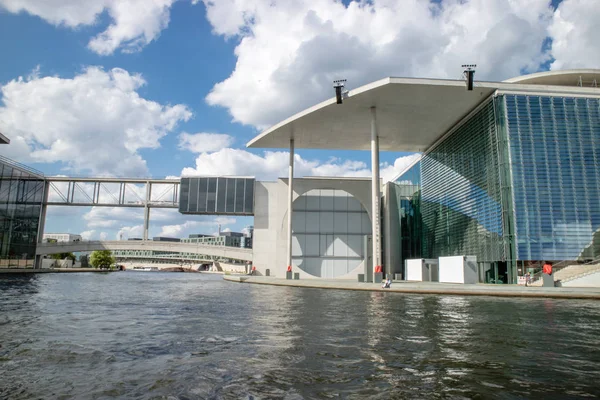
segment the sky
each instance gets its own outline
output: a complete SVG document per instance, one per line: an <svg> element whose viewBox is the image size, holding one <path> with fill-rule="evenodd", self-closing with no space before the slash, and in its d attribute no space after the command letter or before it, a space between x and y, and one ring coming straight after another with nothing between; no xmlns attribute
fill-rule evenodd
<svg viewBox="0 0 600 400"><path fill-rule="evenodd" d="M12 140L10 145L0 146L0 154L32 167L50 176L174 177L200 175L252 175L264 181L287 175L287 149L272 150L246 149L245 144L264 129L333 95L332 80L346 78L348 90L388 76L461 79L461 64L477 64L476 80L502 80L537 71L600 67L600 0L368 0L359 1L311 0L137 0L0 0L0 131ZM82 233L86 239L115 239L142 236L143 211L134 209L49 207L45 232ZM370 152L301 150L296 151L296 176L370 176ZM218 225L236 231L253 222L251 218L179 215L176 210L152 210L150 236L186 237L189 233L215 233ZM392 179L416 156L410 153L382 152L380 158L383 179Z"/></svg>

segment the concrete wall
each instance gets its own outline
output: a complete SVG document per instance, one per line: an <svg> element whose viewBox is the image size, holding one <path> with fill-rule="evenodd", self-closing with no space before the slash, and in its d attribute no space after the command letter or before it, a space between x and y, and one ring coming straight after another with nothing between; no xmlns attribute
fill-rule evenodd
<svg viewBox="0 0 600 400"><path fill-rule="evenodd" d="M275 182L256 182L255 191L255 206L253 256L253 263L259 275L264 275L267 268L272 276L285 277L287 268L287 179L280 179ZM316 178L296 178L294 182L294 201L303 194L314 189L329 189L344 190L357 199L371 217L371 179ZM362 263L346 275L336 277L340 279L357 279L357 274L362 273L364 268ZM301 279L309 279L317 277L307 273L296 266L292 266L294 271L300 273Z"/></svg>

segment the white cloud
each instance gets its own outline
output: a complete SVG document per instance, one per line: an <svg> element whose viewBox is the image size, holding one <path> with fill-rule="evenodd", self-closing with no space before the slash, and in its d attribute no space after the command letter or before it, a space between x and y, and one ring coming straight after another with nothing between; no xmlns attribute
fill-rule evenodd
<svg viewBox="0 0 600 400"><path fill-rule="evenodd" d="M184 168L181 176L192 176L196 175L211 176L222 176L231 175L254 176L258 179L267 180L274 180L278 178L287 176L287 172L289 160L289 152L280 152L266 151L262 156L239 149L226 148L217 152L200 154L196 159L196 168ZM333 176L356 177L367 177L371 176L370 170L364 162L348 160L331 159L324 162L313 160L306 160L296 153L295 158L295 176ZM392 179L409 163L417 156L411 155L398 158L393 165L384 165L381 171L381 177L385 180Z"/></svg>
<svg viewBox="0 0 600 400"><path fill-rule="evenodd" d="M521 70L534 71L549 57L542 49L552 12L548 0L529 0L526 6L515 0L449 0L439 3L415 0L380 0L353 2L346 6L340 1L326 0L317 2L310 0L287 1L275 0L204 0L207 10L207 17L216 34L241 39L235 50L237 61L235 69L227 79L215 85L206 99L209 104L226 107L236 121L261 128L279 121L334 94L331 87L333 79L346 78L351 88L388 76L410 76L456 78L461 76L461 63L477 63L477 79L504 79L521 74Z"/></svg>
<svg viewBox="0 0 600 400"><path fill-rule="evenodd" d="M108 234L105 232L100 232L100 236L99 237L101 241L103 241L107 240Z"/></svg>
<svg viewBox="0 0 600 400"><path fill-rule="evenodd" d="M117 68L107 71L97 67L89 67L71 79L55 77L34 77L30 80L16 79L0 87L4 104L0 109L0 122L3 127L3 132L11 138L11 145L0 148L0 152L14 159L25 162L62 162L68 170L103 175L132 176L148 175L146 163L137 151L141 149L159 147L161 138L174 130L179 122L188 120L192 114L185 105L166 106L140 97L137 90L146 83L142 76Z"/></svg>
<svg viewBox="0 0 600 400"><path fill-rule="evenodd" d="M80 233L81 237L82 235L83 240L93 240L96 236L96 230L88 230Z"/></svg>
<svg viewBox="0 0 600 400"><path fill-rule="evenodd" d="M84 214L83 219L86 223L88 228L116 228L134 223L143 221L143 209L139 208L101 207L92 207L88 213Z"/></svg>
<svg viewBox="0 0 600 400"><path fill-rule="evenodd" d="M201 133L191 134L184 132L179 135L179 148L183 150L188 150L195 153L214 152L233 145L234 139L232 136L224 134L208 133Z"/></svg>
<svg viewBox="0 0 600 400"><path fill-rule="evenodd" d="M564 0L558 7L555 12L553 20L548 30L549 34L552 38L551 55L555 59L551 65L552 70L575 68L597 68L600 64L600 45L598 41L600 34L600 5L597 0Z"/></svg>
<svg viewBox="0 0 600 400"><path fill-rule="evenodd" d="M116 240L122 240L120 239L126 240L130 238L142 238L143 236L143 223L142 225L128 226L124 226L120 228L116 235Z"/></svg>
<svg viewBox="0 0 600 400"><path fill-rule="evenodd" d="M167 225L163 226L159 236L174 237L182 238L192 233L197 233L198 229L202 227L215 227L221 223L222 226L236 224L236 219L229 217L217 217L209 220L195 221L187 221L181 224ZM221 231L231 231L231 229L227 228Z"/></svg>
<svg viewBox="0 0 600 400"><path fill-rule="evenodd" d="M13 13L25 12L39 17L54 25L76 28L80 26L97 24L99 15L106 11L111 20L111 24L102 32L90 40L88 47L93 51L101 55L108 55L119 49L124 52L130 52L137 51L152 41L158 38L162 30L166 28L169 22L170 8L175 0L95 0L91 1L73 0L0 0L0 9L3 8Z"/></svg>

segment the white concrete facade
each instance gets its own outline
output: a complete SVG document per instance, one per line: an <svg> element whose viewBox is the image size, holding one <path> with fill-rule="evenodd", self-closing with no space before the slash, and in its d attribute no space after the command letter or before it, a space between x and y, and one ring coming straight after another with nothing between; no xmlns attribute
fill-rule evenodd
<svg viewBox="0 0 600 400"><path fill-rule="evenodd" d="M293 204L292 221L293 242L292 251L292 271L300 274L301 279L328 277L356 280L358 274L364 273L364 257L362 245L365 236L371 234L371 180L367 178L293 178ZM271 276L286 277L288 252L288 179L280 179L275 182L256 182L253 255L253 264L260 275L265 275L268 268ZM307 202L314 202L318 200L320 205L307 207ZM338 206L330 209L328 204L333 205L337 198ZM337 254L331 253L336 245L340 250ZM339 224L333 230L329 227L335 225L336 217Z"/></svg>
<svg viewBox="0 0 600 400"><path fill-rule="evenodd" d="M82 240L82 236L77 234L63 233L47 233L43 234L43 240L46 241L49 239L51 240L55 240L58 242L69 242L80 241Z"/></svg>

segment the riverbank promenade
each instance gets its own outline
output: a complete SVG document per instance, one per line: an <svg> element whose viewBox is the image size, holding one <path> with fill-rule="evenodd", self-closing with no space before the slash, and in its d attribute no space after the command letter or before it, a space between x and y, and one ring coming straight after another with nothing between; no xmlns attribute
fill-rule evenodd
<svg viewBox="0 0 600 400"><path fill-rule="evenodd" d="M383 289L380 284L370 283L365 283L343 280L332 280L322 279L288 280L279 278L260 276L246 276L224 275L224 279L231 282L309 288L331 289L365 291L375 291L403 293L455 295L469 295L511 297L525 297L579 299L593 299L600 300L600 288L556 287L552 288L536 287L527 287L515 285L474 284L470 285L429 282L418 282L396 281L392 283L391 288Z"/></svg>
<svg viewBox="0 0 600 400"><path fill-rule="evenodd" d="M0 268L0 274L28 274L51 273L72 273L89 272L104 273L113 271L105 269L85 268L47 268L43 269L25 268Z"/></svg>

